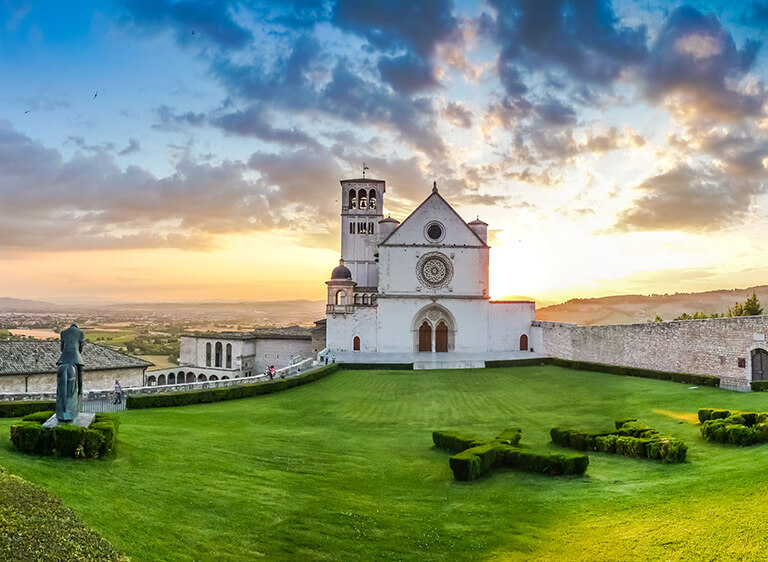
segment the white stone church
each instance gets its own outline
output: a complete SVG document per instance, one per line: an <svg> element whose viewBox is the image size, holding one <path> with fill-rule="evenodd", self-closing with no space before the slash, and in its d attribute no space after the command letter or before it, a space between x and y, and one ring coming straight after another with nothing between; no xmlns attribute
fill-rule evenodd
<svg viewBox="0 0 768 562"><path fill-rule="evenodd" d="M478 219L467 224L440 194L435 183L431 193L402 223L392 218L384 218L385 180L363 179L342 180L341 235L341 259L327 283L326 335L328 352L339 357L342 362L392 360L397 362L433 363L458 366L482 366L483 359L530 355L531 326L535 316L535 304L531 301L491 301L489 297L489 247L487 241L487 224Z"/></svg>

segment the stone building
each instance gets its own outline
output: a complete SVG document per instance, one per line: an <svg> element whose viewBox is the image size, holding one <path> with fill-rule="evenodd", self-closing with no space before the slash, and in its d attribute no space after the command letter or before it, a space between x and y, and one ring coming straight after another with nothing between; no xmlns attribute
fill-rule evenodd
<svg viewBox="0 0 768 562"><path fill-rule="evenodd" d="M478 356L528 351L531 325L535 315L535 305L533 301L493 302L489 298L487 224L479 220L466 223L440 194L436 184L426 199L402 222L384 216L385 181L362 178L341 181L341 259L327 283L326 335L328 353L399 354L403 359L428 360L426 354L433 359L437 353L443 362L465 358L471 353Z"/></svg>
<svg viewBox="0 0 768 562"><path fill-rule="evenodd" d="M57 367L56 362L61 354L59 342L54 340L29 340L25 341L0 341L0 393L23 393L56 392L56 379ZM83 382L83 391L106 390L113 388L115 379L119 379L123 387L145 386L145 370L154 364L91 342L85 342L82 353L84 365Z"/></svg>
<svg viewBox="0 0 768 562"><path fill-rule="evenodd" d="M254 376L264 372L270 365L278 369L315 355L312 344L312 336L309 329L293 326L285 328L259 329L249 332L196 333L182 336L179 361L181 372L186 368L203 370L195 375L199 378L201 373L209 380Z"/></svg>

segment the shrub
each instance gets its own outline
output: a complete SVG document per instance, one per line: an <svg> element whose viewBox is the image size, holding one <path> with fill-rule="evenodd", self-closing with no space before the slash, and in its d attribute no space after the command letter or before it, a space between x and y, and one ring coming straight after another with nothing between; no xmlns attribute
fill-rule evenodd
<svg viewBox="0 0 768 562"><path fill-rule="evenodd" d="M114 448L116 441L117 430L119 423L117 416L106 414L97 414L96 419L101 417L101 421L95 421L87 428L70 425L58 425L52 428L45 428L40 421L21 421L11 426L11 440L15 448L22 452L49 455L55 452L61 456L77 458L81 457L96 458L104 455Z"/></svg>
<svg viewBox="0 0 768 562"><path fill-rule="evenodd" d="M632 418L616 421L616 430L608 433L590 433L563 428L552 428L549 432L554 444L579 450L595 451L626 456L633 458L647 458L668 463L684 462L688 447L680 441L663 436L658 431L643 424Z"/></svg>
<svg viewBox="0 0 768 562"><path fill-rule="evenodd" d="M42 425L38 422L26 421L22 421L11 426L10 434L10 438L15 448L21 452L28 453L35 453L37 445L43 431Z"/></svg>
<svg viewBox="0 0 768 562"><path fill-rule="evenodd" d="M763 392L768 391L768 381L752 381L751 384L751 390L755 392Z"/></svg>
<svg viewBox="0 0 768 562"><path fill-rule="evenodd" d="M98 430L90 428L86 428L82 433L82 444L84 456L88 458L96 458L100 456L102 447L103 447L105 440L104 435Z"/></svg>
<svg viewBox="0 0 768 562"><path fill-rule="evenodd" d="M237 386L172 393L166 393L142 395L128 395L125 406L129 409L140 409L158 407L180 406L215 402L249 397L276 392L318 380L338 370L341 365L333 364L291 378Z"/></svg>
<svg viewBox="0 0 768 562"><path fill-rule="evenodd" d="M733 412L726 410L700 409L699 418L702 422L700 429L703 438L708 441L743 446L748 446L768 442L768 413L746 412Z"/></svg>
<svg viewBox="0 0 768 562"><path fill-rule="evenodd" d="M81 444L82 435L84 432L83 428L70 425L57 425L52 428L54 447L60 455L75 458L78 454L78 448Z"/></svg>
<svg viewBox="0 0 768 562"><path fill-rule="evenodd" d="M48 420L51 416L55 414L55 411L41 411L29 414L23 417L23 421L33 421L43 423Z"/></svg>
<svg viewBox="0 0 768 562"><path fill-rule="evenodd" d="M521 428L506 428L503 432L496 437L495 440L508 445L513 446L517 446L521 440L522 432Z"/></svg>
<svg viewBox="0 0 768 562"><path fill-rule="evenodd" d="M462 434L452 432L436 431L433 434L433 441L436 447L446 450L451 453L457 453L483 444L484 442Z"/></svg>
<svg viewBox="0 0 768 562"><path fill-rule="evenodd" d="M51 409L55 409L56 405L54 401L41 401L39 402L0 402L0 418L6 418L21 417L39 411L50 411Z"/></svg>

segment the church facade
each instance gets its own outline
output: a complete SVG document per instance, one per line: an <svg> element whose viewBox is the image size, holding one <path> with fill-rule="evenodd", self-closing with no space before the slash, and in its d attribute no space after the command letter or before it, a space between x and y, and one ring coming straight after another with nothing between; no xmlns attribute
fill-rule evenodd
<svg viewBox="0 0 768 562"><path fill-rule="evenodd" d="M531 301L491 301L489 295L489 247L487 241L488 225L479 219L466 223L439 192L435 184L426 199L402 222L384 216L385 181L362 178L341 181L341 259L327 283L326 346L329 353L351 352L407 354L486 354L492 352L517 352L530 350L531 325L535 317L535 304Z"/></svg>

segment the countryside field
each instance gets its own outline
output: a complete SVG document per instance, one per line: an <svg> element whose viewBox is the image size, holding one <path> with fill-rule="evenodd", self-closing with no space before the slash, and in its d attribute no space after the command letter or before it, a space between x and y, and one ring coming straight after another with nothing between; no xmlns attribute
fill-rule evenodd
<svg viewBox="0 0 768 562"><path fill-rule="evenodd" d="M703 442L694 415L700 406L768 411L768 394L746 394L545 366L463 371L341 371L312 384L271 395L209 405L123 412L117 455L109 460L88 462L23 456L11 450L7 431L13 420L0 420L0 466L56 494L87 524L134 561L267 559L552 560L761 560L768 546L763 524L768 516L768 445L742 449ZM586 477L551 477L502 470L474 483L455 483L448 465L448 454L431 446L431 430L452 428L488 439L510 424L523 427L522 446L552 450L548 430L558 425L594 430L610 429L615 419L631 415L689 444L688 463L673 466L592 452Z"/></svg>

